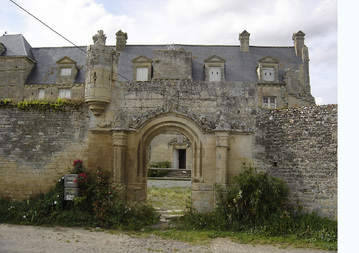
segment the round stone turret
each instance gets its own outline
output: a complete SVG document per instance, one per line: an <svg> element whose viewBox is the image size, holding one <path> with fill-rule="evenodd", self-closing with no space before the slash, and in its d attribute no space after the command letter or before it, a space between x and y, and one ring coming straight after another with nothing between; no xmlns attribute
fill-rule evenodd
<svg viewBox="0 0 359 253"><path fill-rule="evenodd" d="M97 116L101 115L111 101L111 92L112 70L112 56L115 51L111 48L105 45L106 37L101 29L97 34L93 36L94 45L89 46L87 50L86 69L85 101L89 106L90 110Z"/></svg>

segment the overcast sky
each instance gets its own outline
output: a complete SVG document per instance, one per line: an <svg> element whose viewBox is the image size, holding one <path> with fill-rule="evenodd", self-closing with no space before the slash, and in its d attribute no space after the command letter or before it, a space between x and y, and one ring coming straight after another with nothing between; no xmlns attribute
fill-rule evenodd
<svg viewBox="0 0 359 253"><path fill-rule="evenodd" d="M301 30L306 34L305 44L309 47L310 63L310 70L312 93L316 100L317 104L329 104L338 103L337 80L337 0L331 0L184 0L33 0L13 0L18 4L69 40L78 45L92 45L92 36L99 30L103 30L107 37L107 45L115 45L115 33L120 29L128 34L128 44L168 44L239 45L238 36L244 29L250 33L250 45L263 46L293 46L292 34ZM71 46L71 44L56 34L32 17L9 0L2 0L0 11L0 35L4 34L5 30L8 34L22 34L33 47Z"/></svg>

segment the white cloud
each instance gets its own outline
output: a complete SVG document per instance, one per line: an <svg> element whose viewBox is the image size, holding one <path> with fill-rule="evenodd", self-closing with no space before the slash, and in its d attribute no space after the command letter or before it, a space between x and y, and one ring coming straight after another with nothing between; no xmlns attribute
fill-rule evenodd
<svg viewBox="0 0 359 253"><path fill-rule="evenodd" d="M92 36L99 30L104 30L108 37L108 39L114 43L115 33L119 30L118 25L120 24L128 26L135 20L125 15L120 15L116 16L107 12L103 5L97 3L93 0L54 0L50 1L46 0L32 0L31 2L27 1L18 1L21 6L67 39L78 45L87 45L92 43ZM70 44L32 17L24 12L26 14L21 14L24 18L22 32L33 46L62 46Z"/></svg>

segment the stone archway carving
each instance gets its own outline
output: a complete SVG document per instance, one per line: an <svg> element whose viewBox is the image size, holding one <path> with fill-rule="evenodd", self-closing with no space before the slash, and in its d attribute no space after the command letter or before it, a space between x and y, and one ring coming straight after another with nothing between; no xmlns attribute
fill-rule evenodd
<svg viewBox="0 0 359 253"><path fill-rule="evenodd" d="M160 115L157 115L146 121L136 129L130 130L113 130L114 160L114 181L122 185L125 190L126 199L132 201L137 201L146 200L147 196L147 176L148 154L148 146L155 137L164 132L171 131L180 133L187 137L191 143L192 151L193 152L192 161L193 166L191 174L192 200L192 207L201 212L205 212L212 211L214 207L214 184L220 184L224 186L228 183L229 170L230 131L226 130L205 131L192 119L183 115L171 112Z"/></svg>
<svg viewBox="0 0 359 253"><path fill-rule="evenodd" d="M199 136L194 129L180 121L165 121L156 124L152 126L143 133L142 137L139 141L138 148L138 157L137 177L145 177L148 163L147 158L147 148L154 137L155 137L164 132L168 131L172 131L177 132L182 134L188 138L193 147L193 168L191 177L193 181L200 182L203 180L202 175L203 168L202 167L203 154L202 150L203 148L202 143ZM197 131L199 130L197 127Z"/></svg>
<svg viewBox="0 0 359 253"><path fill-rule="evenodd" d="M146 198L147 181L148 147L153 138L166 131L174 131L182 134L190 140L193 150L193 169L191 174L192 182L203 182L203 146L202 141L205 135L195 122L184 116L172 113L157 116L143 124L137 131L128 131L127 136L128 144L127 142L126 163L126 172L125 172L127 180L126 184L127 196L126 194L127 199L133 199L137 200ZM115 175L123 174L117 171Z"/></svg>

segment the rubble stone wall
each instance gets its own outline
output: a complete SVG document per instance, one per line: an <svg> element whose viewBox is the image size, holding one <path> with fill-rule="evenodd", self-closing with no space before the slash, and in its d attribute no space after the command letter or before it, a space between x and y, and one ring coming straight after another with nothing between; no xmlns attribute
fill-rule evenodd
<svg viewBox="0 0 359 253"><path fill-rule="evenodd" d="M293 196L293 200L298 199L303 207L305 211L314 211L321 215L336 219L337 213L337 105L322 105L324 106L303 107L269 111L263 110L258 113L257 127L258 131L255 134L255 146L254 155L255 161L261 168L265 169L271 174L277 177L284 179L290 187Z"/></svg>
<svg viewBox="0 0 359 253"><path fill-rule="evenodd" d="M55 185L56 181L72 167L72 162L76 159L82 159L87 147L88 123L89 119L86 108L78 109L70 109L66 112L45 110L47 111L42 111L33 109L27 110L22 110L15 108L0 108L0 196L23 199L36 194L42 192Z"/></svg>

